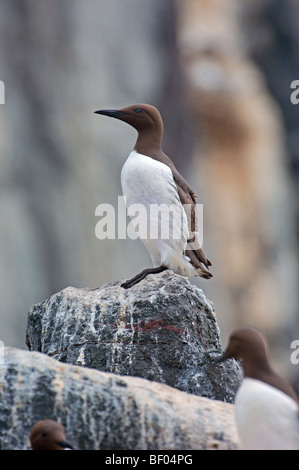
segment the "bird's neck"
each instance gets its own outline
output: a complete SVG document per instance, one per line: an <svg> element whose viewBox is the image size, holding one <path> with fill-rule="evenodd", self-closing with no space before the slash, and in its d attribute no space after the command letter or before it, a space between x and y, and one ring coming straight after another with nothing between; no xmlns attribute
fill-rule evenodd
<svg viewBox="0 0 299 470"><path fill-rule="evenodd" d="M162 138L162 133L160 129L155 129L149 128L151 129L145 129L138 133L138 135L134 149L139 153L144 155L153 156L163 153L161 148Z"/></svg>
<svg viewBox="0 0 299 470"><path fill-rule="evenodd" d="M251 360L243 360L243 362L244 376L247 377L260 380L260 375L262 374L266 374L271 373L271 367L269 361L265 358L258 357L258 363L259 367L257 369L256 364L256 362Z"/></svg>

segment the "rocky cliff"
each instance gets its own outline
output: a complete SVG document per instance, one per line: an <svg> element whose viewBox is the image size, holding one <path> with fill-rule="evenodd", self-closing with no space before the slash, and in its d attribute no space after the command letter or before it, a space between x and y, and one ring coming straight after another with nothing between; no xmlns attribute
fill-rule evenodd
<svg viewBox="0 0 299 470"><path fill-rule="evenodd" d="M167 271L158 275L151 275L132 289L126 290L120 287L120 282L104 285L96 289L78 289L69 287L32 307L29 313L26 339L29 351L7 348L1 369L0 408L0 449L24 449L28 447L28 435L31 427L38 419L51 418L61 422L66 428L68 438L75 447L83 449L236 449L239 445L235 428L233 399L242 377L242 372L236 361L228 361L220 365L213 364L213 357L222 352L216 316L212 304L205 296L202 290L190 283L188 279Z"/></svg>
<svg viewBox="0 0 299 470"><path fill-rule="evenodd" d="M105 373L83 367L64 364L41 353L23 351L11 348L5 348L5 366L0 367L0 397L0 449L24 450L29 449L28 435L33 423L46 417L57 420L65 426L68 439L75 448L80 450L113 449L135 450L142 449L181 449L238 449L238 440L235 427L233 405L196 396L176 390L168 386L138 378Z"/></svg>

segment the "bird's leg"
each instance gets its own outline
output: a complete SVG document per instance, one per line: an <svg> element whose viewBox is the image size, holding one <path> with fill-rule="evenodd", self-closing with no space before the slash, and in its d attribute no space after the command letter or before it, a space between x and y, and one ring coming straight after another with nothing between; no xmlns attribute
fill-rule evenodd
<svg viewBox="0 0 299 470"><path fill-rule="evenodd" d="M161 266L154 268L148 268L144 270L131 279L121 284L121 288L122 287L126 289L129 288L138 283L142 280L149 274L156 274L164 271L168 269L167 267L162 264Z"/></svg>

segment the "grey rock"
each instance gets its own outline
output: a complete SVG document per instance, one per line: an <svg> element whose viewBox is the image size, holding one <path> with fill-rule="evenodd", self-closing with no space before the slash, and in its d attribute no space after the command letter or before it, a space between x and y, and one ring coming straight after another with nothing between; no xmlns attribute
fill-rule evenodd
<svg viewBox="0 0 299 470"><path fill-rule="evenodd" d="M28 435L32 426L38 419L50 418L62 423L65 427L68 441L77 449L86 450L103 449L137 449L181 450L192 449L217 449L221 450L238 449L239 445L234 416L234 405L188 394L165 385L134 377L127 377L78 366L64 364L39 352L32 352L11 348L5 348L4 364L0 365L0 450L24 450L29 449Z"/></svg>
<svg viewBox="0 0 299 470"><path fill-rule="evenodd" d="M123 375L137 376L169 385L183 391L213 399L232 402L236 391L242 378L242 372L237 362L229 361L216 367L211 363L215 352L222 353L216 316L212 304L205 296L202 290L190 283L188 279L175 274L169 270L158 275L151 275L131 289L126 290L120 287L120 282L111 283L94 290L69 287L32 307L28 315L28 322L26 343L29 349L44 353L62 362Z"/></svg>

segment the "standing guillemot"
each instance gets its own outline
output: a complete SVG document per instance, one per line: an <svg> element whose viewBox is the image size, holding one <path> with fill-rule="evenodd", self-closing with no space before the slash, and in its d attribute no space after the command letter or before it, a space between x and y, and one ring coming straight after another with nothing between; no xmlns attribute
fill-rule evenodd
<svg viewBox="0 0 299 470"><path fill-rule="evenodd" d="M244 378L235 396L235 411L237 427L244 449L249 450L299 450L299 412L297 395L289 383L280 377L272 368L270 362L267 343L261 333L255 329L247 327L237 330L231 334L227 348L222 356L218 357L214 362L218 363L230 358L241 359L244 371Z"/></svg>
<svg viewBox="0 0 299 470"><path fill-rule="evenodd" d="M66 441L65 431L63 426L59 423L53 420L49 419L44 419L46 420L41 420L35 423L31 430L29 438L32 451L33 450L70 450L74 447Z"/></svg>
<svg viewBox="0 0 299 470"><path fill-rule="evenodd" d="M146 237L141 239L150 254L154 268L147 268L131 279L122 284L123 288L128 288L139 282L149 274L158 273L168 269L172 269L175 273L189 277L198 276L208 279L213 276L208 270L211 263L205 254L199 243L199 234L197 230L196 198L195 194L168 156L162 151L161 146L163 131L163 122L159 111L153 106L146 104L137 104L117 110L100 110L95 113L112 117L124 121L136 129L138 133L137 141L122 169L121 176L121 184L128 208L135 204L142 204L146 209L146 216L141 223L147 225L152 205L164 206L165 217L161 208L160 219L150 220L151 229L158 233L157 225L169 216L169 207L171 207L173 218L169 223L170 228L169 232L176 233L176 237L164 238L160 236L156 237L151 237L148 229Z"/></svg>

